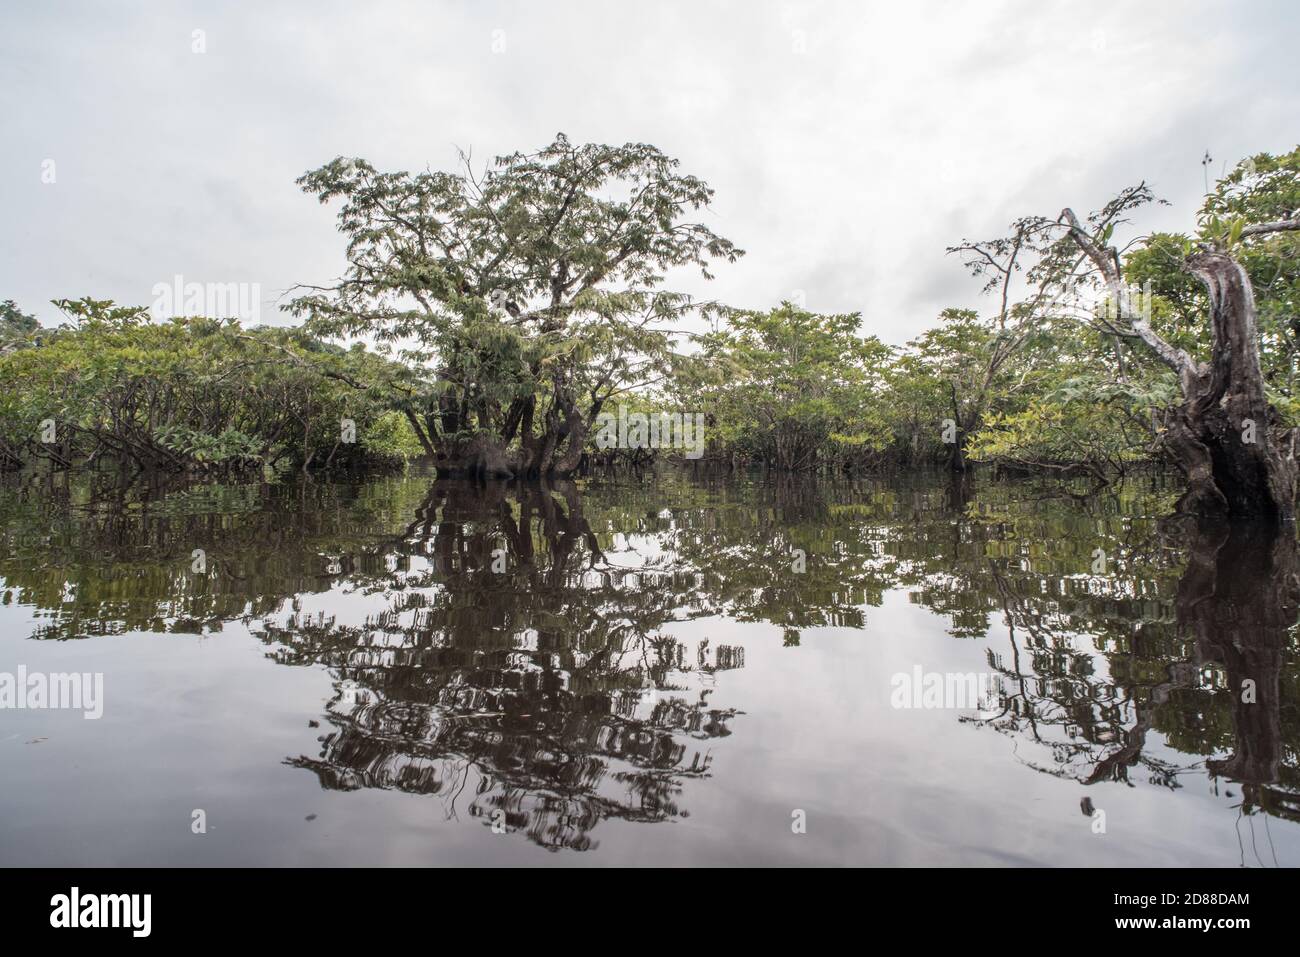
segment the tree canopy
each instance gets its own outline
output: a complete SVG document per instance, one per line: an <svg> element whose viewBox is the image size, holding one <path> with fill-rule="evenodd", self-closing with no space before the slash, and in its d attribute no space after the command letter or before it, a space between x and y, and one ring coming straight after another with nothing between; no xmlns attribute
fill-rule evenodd
<svg viewBox="0 0 1300 957"><path fill-rule="evenodd" d="M508 475L569 474L577 467L594 418L612 396L668 378L677 360L672 330L683 314L710 309L684 294L662 288L669 270L695 266L706 278L711 260L733 261L743 253L692 216L707 206L713 193L701 179L678 172L678 162L648 144L574 146L562 134L539 152L504 155L479 171L467 155L459 172L381 173L364 160L339 158L299 178L303 190L326 202L341 199L337 225L347 239L348 269L337 285L302 290L289 308L320 335L369 334L400 349L402 357L426 373L422 387L411 392L403 408L426 448L446 470Z"/></svg>
<svg viewBox="0 0 1300 957"><path fill-rule="evenodd" d="M946 307L927 330L900 347L863 334L860 313L818 314L787 301L769 309L733 308L674 289L686 270L705 277L743 252L706 223L713 190L652 145L573 144L562 134L542 149L478 162L465 153L454 171L385 172L357 158L337 158L299 178L301 190L336 208L346 265L336 282L296 287L284 308L301 322L293 329L244 329L232 321L192 317L158 325L137 308L89 299L58 301L71 323L46 330L10 300L0 304L0 382L25 384L0 397L0 457L8 467L44 457L58 466L115 456L153 467L189 468L210 462L321 465L427 456L446 474L555 478L615 460L643 464L673 449L608 449L596 441L596 419L616 409L700 415L706 426L704 465L759 465L789 471L855 471L885 464L999 468L1082 474L1106 484L1139 467L1168 463L1211 476L1197 494L1250 507L1251 495L1233 488L1263 467L1280 500L1294 483L1297 355L1300 351L1300 150L1247 157L1214 184L1188 232L1140 233L1139 216L1159 198L1145 182L1123 189L1093 212L1022 215L1000 237L957 241L948 251L971 274L982 308ZM340 448L334 433L343 417L358 425L360 440ZM38 437L44 422L56 422L59 444Z"/></svg>

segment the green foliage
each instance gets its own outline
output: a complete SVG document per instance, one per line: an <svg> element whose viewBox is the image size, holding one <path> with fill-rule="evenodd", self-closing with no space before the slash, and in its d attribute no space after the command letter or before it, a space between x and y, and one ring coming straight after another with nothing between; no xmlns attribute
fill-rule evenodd
<svg viewBox="0 0 1300 957"><path fill-rule="evenodd" d="M1171 403L1175 397L1173 383L1166 380L1149 391L1091 376L1069 380L1050 393L1033 396L1016 409L992 414L972 438L968 453L973 460L1017 465L1028 469L1083 470L1103 480L1124 470L1148 456L1147 440L1151 436L1142 419L1146 409Z"/></svg>
<svg viewBox="0 0 1300 957"><path fill-rule="evenodd" d="M368 458L377 463L401 465L419 458L423 454L423 450L408 421L400 412L390 410L378 414L358 438Z"/></svg>
<svg viewBox="0 0 1300 957"><path fill-rule="evenodd" d="M503 448L517 438L529 452L514 464L519 471L563 471L576 464L586 432L602 404L616 394L664 379L678 362L671 328L685 312L710 309L660 287L668 270L696 266L707 279L710 260L734 261L743 252L688 215L707 206L713 193L702 180L677 172L677 162L648 144L573 145L562 135L537 153L502 155L480 173L465 156L463 172L383 173L361 159L338 158L298 179L303 190L325 202L340 199L339 230L346 236L349 271L337 286L300 295L288 308L324 337L371 334L384 346L395 345L423 376L408 404L448 464L464 464L468 445L485 441Z"/></svg>
<svg viewBox="0 0 1300 957"><path fill-rule="evenodd" d="M891 351L874 336L860 337L861 315L819 315L786 303L768 312L738 311L730 314L726 328L705 338L693 385L693 400L708 416L712 446L716 451L724 448L784 469L836 467L865 462L888 446L890 439L881 402L884 382L881 372Z"/></svg>
<svg viewBox="0 0 1300 957"><path fill-rule="evenodd" d="M888 368L890 425L901 455L910 461L931 458L944 452L945 421L951 420L959 442L980 416L993 391L1006 377L989 369L1000 334L971 310L947 309L940 314L940 323L911 342Z"/></svg>
<svg viewBox="0 0 1300 957"><path fill-rule="evenodd" d="M1202 285L1182 267L1187 256L1198 244L1226 248L1245 267L1253 286L1258 314L1262 368L1267 382L1285 408L1296 391L1296 367L1300 349L1300 232L1293 231L1242 237L1247 226L1291 219L1300 208L1300 146L1288 153L1278 156L1264 153L1242 160L1218 183L1204 201L1194 236L1156 233L1127 255L1124 263L1126 280L1139 286L1149 283L1156 300L1154 327L1170 342L1206 361L1210 339L1207 299Z"/></svg>
<svg viewBox="0 0 1300 957"><path fill-rule="evenodd" d="M71 321L38 346L0 354L0 449L10 466L43 457L62 465L104 457L146 468L177 470L232 466L404 460L411 457L415 435L385 397L406 371L361 348L347 351L312 340L300 330L265 328L244 330L233 320L183 318L154 323L143 309L116 306L110 302L84 299L58 302ZM356 442L348 443L341 424L346 418L354 422Z"/></svg>
<svg viewBox="0 0 1300 957"><path fill-rule="evenodd" d="M262 445L259 440L229 427L217 435L201 432L182 424L162 426L154 430L154 438L160 446L181 457L188 459L200 465L232 463L249 463L260 461Z"/></svg>
<svg viewBox="0 0 1300 957"><path fill-rule="evenodd" d="M0 354L19 348L24 348L31 344L40 326L35 316L23 313L11 299L0 302Z"/></svg>

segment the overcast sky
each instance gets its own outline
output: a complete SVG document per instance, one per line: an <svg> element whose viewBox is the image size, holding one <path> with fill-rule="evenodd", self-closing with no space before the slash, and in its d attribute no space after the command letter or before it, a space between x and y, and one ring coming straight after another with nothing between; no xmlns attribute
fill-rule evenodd
<svg viewBox="0 0 1300 957"><path fill-rule="evenodd" d="M0 295L54 323L51 298L88 296L148 305L156 282L259 282L263 321L285 322L274 301L292 283L326 281L340 272L343 251L331 211L293 186L296 176L340 154L365 157L381 168L452 167L457 145L484 157L546 145L559 130L575 141L653 142L717 190L709 223L748 252L738 264L718 266L716 281L688 287L733 305L762 308L798 294L816 311L861 311L865 329L897 344L918 333L946 305L979 305L978 286L944 250L959 239L995 236L1017 215L1098 206L1121 187L1145 178L1174 205L1145 216L1142 228L1187 228L1204 190L1201 158L1208 149L1216 172L1250 152L1288 150L1300 140L1299 4L1291 2L863 3L670 2L316 3L3 3L0 12ZM197 29L207 49L193 53Z"/></svg>

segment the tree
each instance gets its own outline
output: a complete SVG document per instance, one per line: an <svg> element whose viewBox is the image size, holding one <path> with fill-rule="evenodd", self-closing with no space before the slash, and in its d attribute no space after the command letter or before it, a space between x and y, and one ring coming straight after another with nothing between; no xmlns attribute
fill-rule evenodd
<svg viewBox="0 0 1300 957"><path fill-rule="evenodd" d="M927 363L935 374L943 375L941 368L952 368L945 382L955 433L947 442L952 470L963 473L968 467L968 447L994 403L1007 398L1005 390L1024 391L1027 370L1022 367L1014 387L1008 370L1017 360L1024 366L1025 352L1036 347L1051 367L1051 353L1062 351L1050 342L1071 302L1054 293L1053 274L1045 272L1035 258L1042 257L1042 220L1031 216L1015 220L1006 236L980 241L964 240L946 251L959 256L971 275L984 281L982 292L997 296L998 311L989 319L981 319L975 311L949 309L940 314L945 326L927 333L915 344L921 355L938 355ZM1028 280L1026 297L1016 299L1020 284Z"/></svg>
<svg viewBox="0 0 1300 957"><path fill-rule="evenodd" d="M939 438L948 457L949 466L958 473L968 468L966 451L969 438L978 427L993 398L1004 364L1021 341L1021 336L992 329L973 311L949 308L940 313L940 324L909 343L907 352L895 369L894 389L904 405L925 410L914 421L910 441L915 450L921 435Z"/></svg>
<svg viewBox="0 0 1300 957"><path fill-rule="evenodd" d="M401 343L403 354L430 372L421 387L404 396L403 411L443 473L560 477L576 470L590 429L602 406L617 394L667 378L676 362L671 326L686 313L712 307L661 288L668 270L694 266L707 278L710 260L735 261L743 252L689 215L707 206L713 192L702 180L677 172L678 162L648 144L574 146L562 134L537 153L500 156L481 174L464 154L461 172L381 173L364 160L339 158L299 178L301 187L324 202L342 197L338 227L348 239L346 275L331 287L308 287L287 307L325 335L373 334L383 344Z"/></svg>
<svg viewBox="0 0 1300 957"><path fill-rule="evenodd" d="M1242 161L1220 181L1206 197L1200 213L1198 229L1190 234L1155 233L1125 257L1124 272L1127 282L1142 287L1149 283L1157 305L1168 305L1166 322L1158 309L1152 324L1163 337L1201 362L1210 359L1209 302L1205 288L1182 264L1198 243L1231 240L1233 221L1254 222L1287 221L1289 211L1300 209L1300 148L1282 156L1260 154ZM1269 397L1289 428L1300 423L1300 410L1297 406L1297 360L1300 356L1300 232L1283 230L1232 245L1232 252L1250 277L1256 305L1261 367Z"/></svg>
<svg viewBox="0 0 1300 957"><path fill-rule="evenodd" d="M1182 266L1205 286L1211 333L1209 361L1202 362L1165 339L1153 328L1124 280L1119 251L1109 243L1118 216L1151 200L1145 183L1123 192L1085 226L1070 208L1063 210L1055 225L1064 230L1064 240L1080 251L1099 277L1115 308L1115 335L1139 339L1178 378L1182 402L1168 420L1165 444L1186 475L1189 486L1180 509L1198 514L1293 519L1297 475L1293 443L1288 436L1283 446L1273 431L1281 420L1266 395L1261 365L1253 283L1232 250L1280 232L1300 229L1300 218L1252 223L1250 206L1239 206L1243 213L1221 228L1211 221L1196 249L1186 254Z"/></svg>
<svg viewBox="0 0 1300 957"><path fill-rule="evenodd" d="M24 313L18 308L13 300L0 301L0 354L25 347L35 332L40 328L39 323L35 316Z"/></svg>
<svg viewBox="0 0 1300 957"><path fill-rule="evenodd" d="M891 352L876 336L860 337L861 314L824 315L812 313L785 302L770 311L735 311L729 315L726 329L705 338L696 368L706 372L695 393L710 417L713 433L721 443L776 468L795 471L854 464L888 447L890 437L882 410L883 371Z"/></svg>
<svg viewBox="0 0 1300 957"><path fill-rule="evenodd" d="M1123 252L1111 242L1129 214L1156 199L1145 182L1124 190L1102 208L1082 219L1068 207L1055 218L1031 217L1015 221L1010 238L987 244L963 244L974 270L1000 266L999 276L1006 278L1021 261L1033 262L1024 273L1037 292L1018 308L1026 321L1040 327L1072 310L1113 345L1115 383L1129 389L1134 363L1159 362L1176 380L1180 402L1160 416L1162 446L1187 476L1188 488L1180 509L1202 515L1259 516L1291 521L1297 478L1293 436L1268 394L1269 384L1262 367L1255 290L1243 259L1268 267L1270 298L1276 294L1281 305L1269 311L1271 325L1293 308L1297 290L1294 266L1278 267L1278 262L1295 260L1261 248L1278 243L1277 236L1300 230L1300 189L1296 186L1298 163L1293 152L1288 158L1257 157L1240 165L1207 200L1196 242L1159 234L1130 256L1132 268L1126 276ZM1151 296L1136 295L1129 278L1159 278L1166 311L1153 309ZM1198 354L1185 326L1202 314L1208 327L1208 350ZM1082 294L1091 288L1102 298L1104 308L1081 311ZM1203 295L1169 272L1170 263L1201 284ZM1133 395L1158 395L1159 384L1149 383L1131 391ZM1012 265L1009 249L1020 256Z"/></svg>

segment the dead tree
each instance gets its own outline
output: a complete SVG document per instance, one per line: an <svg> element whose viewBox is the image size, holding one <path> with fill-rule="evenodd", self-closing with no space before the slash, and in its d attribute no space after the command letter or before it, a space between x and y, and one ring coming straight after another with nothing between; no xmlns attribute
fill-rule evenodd
<svg viewBox="0 0 1300 957"><path fill-rule="evenodd" d="M1266 398L1261 369L1253 288L1245 269L1227 250L1206 247L1188 257L1183 266L1207 287L1212 334L1210 362L1198 362L1155 332L1135 304L1123 279L1118 251L1107 243L1108 233L1090 233L1068 207L1058 220L1087 259L1098 270L1120 316L1143 343L1178 376L1183 402L1174 410L1165 438L1167 447L1187 478L1188 486L1179 510L1201 516L1252 517L1292 523L1296 488L1296 464L1292 447L1283 448L1277 437L1278 415ZM1243 237L1300 229L1300 219L1248 226L1240 232Z"/></svg>

